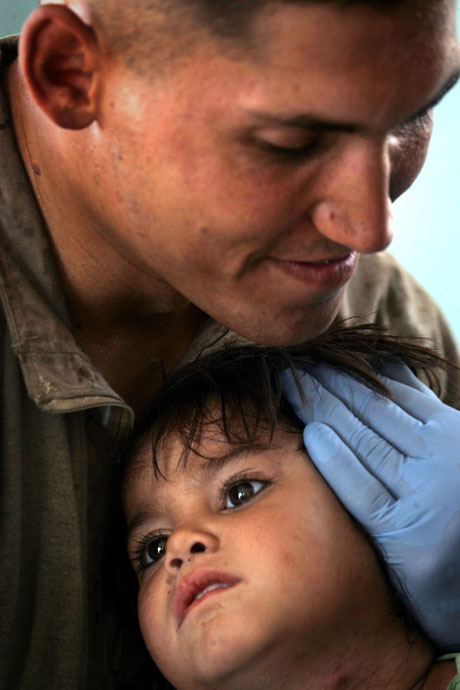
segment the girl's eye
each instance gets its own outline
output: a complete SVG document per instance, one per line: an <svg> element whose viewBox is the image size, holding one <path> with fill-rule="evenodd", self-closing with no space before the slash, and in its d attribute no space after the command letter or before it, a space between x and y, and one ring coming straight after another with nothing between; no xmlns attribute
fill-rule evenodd
<svg viewBox="0 0 460 690"><path fill-rule="evenodd" d="M141 556L141 560L144 567L155 564L165 556L167 543L167 536L160 535L153 538L148 538L148 541L144 544Z"/></svg>
<svg viewBox="0 0 460 690"><path fill-rule="evenodd" d="M246 479L244 480L240 480L232 485L226 493L226 497L224 509L228 510L239 507L249 501L263 489L267 485L267 481L253 480Z"/></svg>

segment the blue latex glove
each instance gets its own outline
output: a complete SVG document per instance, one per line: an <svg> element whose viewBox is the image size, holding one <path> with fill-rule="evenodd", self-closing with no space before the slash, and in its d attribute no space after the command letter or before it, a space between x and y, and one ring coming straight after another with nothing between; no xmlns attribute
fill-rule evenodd
<svg viewBox="0 0 460 690"><path fill-rule="evenodd" d="M437 646L444 649L458 649L460 642L460 412L445 405L405 367L397 365L388 367L382 380L394 394L394 402L377 394L364 385L326 365L308 366L309 373L298 372L307 402L302 402L291 372L283 373L283 388L297 415L307 425L304 431L305 446L313 462L350 513L360 522L376 543L388 565L391 582L410 605L422 628Z"/></svg>

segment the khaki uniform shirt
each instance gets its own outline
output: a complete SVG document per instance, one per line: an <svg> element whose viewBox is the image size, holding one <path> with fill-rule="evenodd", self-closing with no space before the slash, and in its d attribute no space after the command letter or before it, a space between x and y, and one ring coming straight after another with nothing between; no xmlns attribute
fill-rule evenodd
<svg viewBox="0 0 460 690"><path fill-rule="evenodd" d="M0 317L0 690L75 690L81 688L103 690L109 686L99 592L99 561L103 550L104 518L106 514L108 474L115 452L133 425L133 412L108 385L74 341L48 235L17 148L6 102L0 93L0 294L3 306ZM456 357L452 338L436 306L389 255L364 257L344 301L341 317L357 315L388 326L395 333L428 335L448 357ZM196 354L224 332L218 324L211 322L190 350ZM4 69L16 56L16 40L0 41L0 69Z"/></svg>

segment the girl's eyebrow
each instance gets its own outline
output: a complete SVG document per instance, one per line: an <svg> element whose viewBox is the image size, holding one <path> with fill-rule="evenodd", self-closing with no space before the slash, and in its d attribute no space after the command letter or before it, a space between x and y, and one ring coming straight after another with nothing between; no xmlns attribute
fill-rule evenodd
<svg viewBox="0 0 460 690"><path fill-rule="evenodd" d="M270 450L277 450L277 448L274 444L268 443L262 443L247 443L235 445L228 452L211 458L207 458L200 468L206 479L214 476L230 463L241 459L254 453L264 452Z"/></svg>
<svg viewBox="0 0 460 690"><path fill-rule="evenodd" d="M232 447L230 451L224 454L210 458L206 458L205 462L196 467L188 469L188 463L183 469L184 473L190 472L198 476L199 480L204 484L220 472L223 468L229 464L255 452L267 450L274 447L270 444L250 443ZM152 495L149 499L148 504L141 504L137 510L134 516L129 522L126 529L127 537L128 543L132 533L146 523L157 519L162 513L162 509L165 506Z"/></svg>
<svg viewBox="0 0 460 690"><path fill-rule="evenodd" d="M157 514L154 508L149 505L148 507L141 507L136 513L134 517L127 525L126 531L127 535L127 541L129 541L132 533L134 531L140 527L147 522L155 518Z"/></svg>
<svg viewBox="0 0 460 690"><path fill-rule="evenodd" d="M201 474L203 483L205 483L222 471L227 465L246 457L255 454L268 451L279 451L281 447L273 443L252 442L254 443L244 443L232 446L228 452L212 457L206 457L203 462L193 469L188 470L188 463L183 471L188 471L193 472L194 476ZM129 541L132 533L147 522L155 520L164 512L165 508L164 502L158 500L152 495L149 499L148 504L143 503L139 507L134 516L127 525L127 541Z"/></svg>

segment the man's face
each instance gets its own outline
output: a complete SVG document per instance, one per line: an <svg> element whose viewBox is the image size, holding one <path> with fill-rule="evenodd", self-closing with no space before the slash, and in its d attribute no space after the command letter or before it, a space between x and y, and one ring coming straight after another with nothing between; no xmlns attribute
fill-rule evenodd
<svg viewBox="0 0 460 690"><path fill-rule="evenodd" d="M406 633L391 614L390 599L371 547L310 462L302 446L301 435L279 429L271 440L268 433L261 435L260 444L251 448L228 445L218 428L210 426L198 449L209 461L191 452L186 469L176 467L184 447L174 437L160 453L159 464L167 479L155 478L152 466L151 448L148 442L129 470L124 489L124 505L130 532L127 548L138 572L139 586L138 610L141 629L148 650L164 675L179 690L198 690L202 688L297 688L299 677L312 690L333 686L340 677L344 686L367 687L361 680L362 658L371 658L377 641L381 652L391 638L392 648L400 649Z"/></svg>
<svg viewBox="0 0 460 690"><path fill-rule="evenodd" d="M362 5L340 8L335 3L269 6L258 18L253 31L258 53L232 55L224 52L207 35L188 58L156 78L135 74L118 63L106 74L99 134L102 144L104 173L95 184L89 173L94 214L99 215L107 236L135 266L143 271L163 307L190 302L240 334L265 344L295 344L323 331L336 315L346 284L354 272L359 254L380 251L390 243L392 235L391 202L411 185L423 165L431 132L430 106L458 68L454 0L439 0L380 14Z"/></svg>

